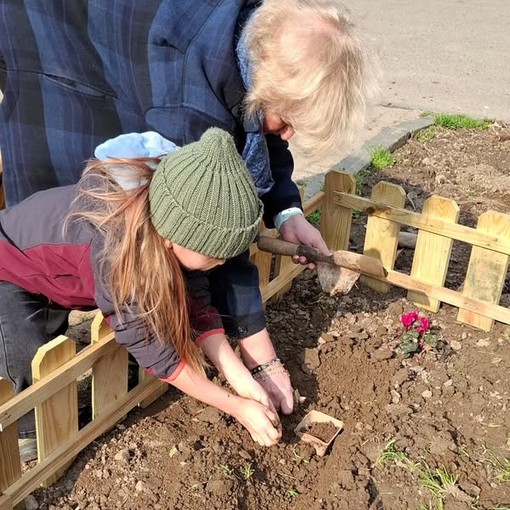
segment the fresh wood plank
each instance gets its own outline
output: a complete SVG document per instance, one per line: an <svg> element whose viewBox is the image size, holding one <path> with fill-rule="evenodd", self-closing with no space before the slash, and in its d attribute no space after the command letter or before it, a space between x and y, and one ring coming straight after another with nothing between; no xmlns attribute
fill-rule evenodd
<svg viewBox="0 0 510 510"><path fill-rule="evenodd" d="M370 216L367 221L367 224L364 247L364 254L378 259L386 269L393 269L398 245L398 236L400 229L400 224L394 221L374 216ZM404 207L406 194L402 187L394 184L384 182L380 182L373 187L372 191L371 200L374 203L396 207ZM389 292L391 286L378 280L363 275L360 279L364 284L379 292Z"/></svg>
<svg viewBox="0 0 510 510"><path fill-rule="evenodd" d="M100 343L89 346L84 349L72 359L39 382L32 385L21 393L17 394L7 402L0 406L0 432L4 431L6 427L12 424L25 414L47 398L77 379L81 375L92 367L95 362L103 356L108 354L118 348L112 332L104 338Z"/></svg>
<svg viewBox="0 0 510 510"><path fill-rule="evenodd" d="M17 428L16 424L12 424L0 433L0 493L2 493L11 485L21 477L21 465L18 445ZM0 377L0 404L7 402L12 398L13 394L12 385L10 381ZM6 497L0 499L0 510L3 508L12 510L12 501Z"/></svg>
<svg viewBox="0 0 510 510"><path fill-rule="evenodd" d="M35 408L38 459L39 463L44 459L62 443L70 438L78 429L78 404L76 379L50 396L41 401ZM40 382L58 368L74 357L76 353L76 343L65 336L61 335L39 348L32 362L33 383ZM56 481L68 467L67 463L60 470L55 472L43 482L43 486L47 487Z"/></svg>
<svg viewBox="0 0 510 510"><path fill-rule="evenodd" d="M279 276L271 281L268 285L261 289L262 301L265 302L278 292L282 288L290 282L307 267L300 265L294 264L290 271L284 274Z"/></svg>
<svg viewBox="0 0 510 510"><path fill-rule="evenodd" d="M335 192L344 192L348 194L355 192L355 181L354 176L333 170L326 174L324 189L325 196L323 201L322 212L324 219L321 223L320 228L320 232L328 247L332 251L348 249L352 217L352 210L335 202Z"/></svg>
<svg viewBox="0 0 510 510"><path fill-rule="evenodd" d="M472 250L464 284L462 294L467 297L473 298L490 303L499 303L508 270L509 259L507 255L495 252L490 250L475 246ZM480 216L477 225L477 231L488 233L503 239L510 239L510 216L505 214L493 211L488 211ZM486 331L490 330L493 324L493 319L484 316L474 311L460 308L457 320Z"/></svg>
<svg viewBox="0 0 510 510"><path fill-rule="evenodd" d="M120 346L113 350L95 362L92 368L92 415L93 419L100 417L105 410L127 393L128 389L128 353L126 349ZM107 324L98 326L97 334L91 335L92 345L96 344L102 341L112 331Z"/></svg>
<svg viewBox="0 0 510 510"><path fill-rule="evenodd" d="M14 504L19 503L45 480L68 463L88 445L94 440L117 423L121 417L154 391L154 380L147 380L135 387L107 410L102 417L92 421L63 443L46 458L25 474L4 491L5 495L10 498Z"/></svg>
<svg viewBox="0 0 510 510"><path fill-rule="evenodd" d="M338 205L349 208L352 210L359 210L372 216L393 221L419 229L438 234L476 246L489 249L503 254L510 255L510 238L499 238L493 235L479 231L475 229L454 223L446 222L436 219L432 221L426 219L419 213L411 212L401 208L386 206L379 204L375 204L372 200L352 195L345 193L335 192L334 202Z"/></svg>
<svg viewBox="0 0 510 510"><path fill-rule="evenodd" d="M444 236L420 230L417 237L411 272L411 276L415 279L441 288L444 284L449 264L453 240ZM457 222L459 215L459 208L456 202L450 199L437 196L432 196L425 201L422 212L423 217L428 221L439 219L445 222ZM407 298L418 306L433 312L437 312L441 301L431 298L426 298L421 294L409 290Z"/></svg>
<svg viewBox="0 0 510 510"><path fill-rule="evenodd" d="M466 309L493 319L506 324L510 325L510 309L499 305L489 303L476 299L464 296L459 292L442 287L438 287L422 282L415 280L410 276L398 272L390 269L386 278L379 280L387 282L405 289L410 290L424 294L426 297L433 298L456 307Z"/></svg>

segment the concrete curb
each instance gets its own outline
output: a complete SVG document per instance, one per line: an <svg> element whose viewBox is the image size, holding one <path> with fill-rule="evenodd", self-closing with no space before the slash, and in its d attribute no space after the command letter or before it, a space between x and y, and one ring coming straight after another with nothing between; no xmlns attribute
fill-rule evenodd
<svg viewBox="0 0 510 510"><path fill-rule="evenodd" d="M370 166L371 156L371 151L376 147L380 147L388 150L392 152L402 146L417 132L427 128L434 123L434 119L430 117L420 117L413 120L404 122L398 125L382 129L377 135L366 142L359 150L344 158L336 164L332 165L329 169L322 173L299 180L305 188L304 196L305 200L309 198L321 190L324 180L325 174L330 170L339 170L354 175L366 169Z"/></svg>

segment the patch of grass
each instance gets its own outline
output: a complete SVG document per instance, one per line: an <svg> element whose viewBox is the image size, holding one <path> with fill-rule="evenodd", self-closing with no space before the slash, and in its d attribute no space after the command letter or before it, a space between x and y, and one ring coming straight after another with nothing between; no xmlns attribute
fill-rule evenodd
<svg viewBox="0 0 510 510"><path fill-rule="evenodd" d="M484 450L484 455L487 461L491 465L495 472L494 478L499 482L502 483L510 482L510 459L500 459L493 453L488 450Z"/></svg>
<svg viewBox="0 0 510 510"><path fill-rule="evenodd" d="M371 164L374 168L381 169L391 166L395 163L395 159L390 151L380 146L376 146L370 150Z"/></svg>
<svg viewBox="0 0 510 510"><path fill-rule="evenodd" d="M383 449L379 454L376 459L375 464L378 467L383 467L390 463L394 463L403 467L405 467L413 471L419 466L419 464L412 462L404 452L398 451L395 447L396 439L393 438L388 440Z"/></svg>
<svg viewBox="0 0 510 510"><path fill-rule="evenodd" d="M246 480L249 480L253 475L255 471L255 470L250 462L246 462L240 469L242 477Z"/></svg>
<svg viewBox="0 0 510 510"><path fill-rule="evenodd" d="M293 498L298 496L300 494L294 489L287 489L285 492L285 496L289 498Z"/></svg>
<svg viewBox="0 0 510 510"><path fill-rule="evenodd" d="M424 143L429 141L435 137L436 133L436 126L432 125L425 129L418 131L413 135L413 139L421 143Z"/></svg>
<svg viewBox="0 0 510 510"><path fill-rule="evenodd" d="M502 461L498 460L497 471L498 469L498 471L495 477L498 481L503 483L508 482L510 482L510 459L505 459Z"/></svg>
<svg viewBox="0 0 510 510"><path fill-rule="evenodd" d="M369 176L375 173L375 168L373 167L368 167L368 168L359 172L354 176L355 178L355 194L357 195L361 195L362 193L362 188L364 179Z"/></svg>
<svg viewBox="0 0 510 510"><path fill-rule="evenodd" d="M432 470L427 464L424 470L420 472L420 481L423 487L429 490L430 492L436 500L437 510L443 510L445 497L456 488L458 477L448 472L447 468L443 466L434 470Z"/></svg>
<svg viewBox="0 0 510 510"><path fill-rule="evenodd" d="M434 119L434 125L437 126L452 130L459 129L471 129L486 130L493 121L488 119L480 120L474 119L462 114L437 114Z"/></svg>
<svg viewBox="0 0 510 510"><path fill-rule="evenodd" d="M227 465L219 465L218 467L218 471L224 476L227 478L232 478L235 476L234 469L230 467Z"/></svg>
<svg viewBox="0 0 510 510"><path fill-rule="evenodd" d="M316 227L320 227L321 215L321 209L318 209L306 216L307 221Z"/></svg>

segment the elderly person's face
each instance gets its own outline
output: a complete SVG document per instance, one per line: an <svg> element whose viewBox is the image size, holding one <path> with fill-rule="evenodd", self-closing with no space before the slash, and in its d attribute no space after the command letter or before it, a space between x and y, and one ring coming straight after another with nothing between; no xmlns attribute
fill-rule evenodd
<svg viewBox="0 0 510 510"><path fill-rule="evenodd" d="M271 112L265 111L264 114L263 128L263 132L267 134L275 134L279 136L282 140L287 141L294 135L294 130L292 126L288 124L278 115Z"/></svg>

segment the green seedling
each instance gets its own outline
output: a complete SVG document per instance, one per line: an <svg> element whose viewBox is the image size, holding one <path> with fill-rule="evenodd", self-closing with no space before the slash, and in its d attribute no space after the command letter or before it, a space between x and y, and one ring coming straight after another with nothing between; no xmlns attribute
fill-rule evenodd
<svg viewBox="0 0 510 510"><path fill-rule="evenodd" d="M308 458L304 456L299 454L295 449L292 450L294 458L294 459L298 461L298 463L308 464L309 463L309 459Z"/></svg>
<svg viewBox="0 0 510 510"><path fill-rule="evenodd" d="M510 482L510 459L501 459L491 452L485 449L484 454L487 460L494 469L496 471L495 478L498 482L503 483Z"/></svg>
<svg viewBox="0 0 510 510"><path fill-rule="evenodd" d="M241 472L242 476L245 480L249 480L251 478L255 471L251 463L247 462L241 468Z"/></svg>
<svg viewBox="0 0 510 510"><path fill-rule="evenodd" d="M232 468L227 465L219 465L218 467L218 471L223 475L228 478L231 478L235 476L234 469Z"/></svg>
<svg viewBox="0 0 510 510"><path fill-rule="evenodd" d="M505 459L502 461L498 461L498 472L496 475L496 480L503 483L506 482L510 482L510 459Z"/></svg>
<svg viewBox="0 0 510 510"><path fill-rule="evenodd" d="M306 216L307 221L316 227L320 227L321 215L321 211L322 210L318 209Z"/></svg>
<svg viewBox="0 0 510 510"><path fill-rule="evenodd" d="M404 452L396 450L395 445L397 439L391 439L387 441L387 442L383 450L379 454L375 462L375 465L382 468L383 467L390 463L394 463L401 466L401 467L405 467L413 471L419 466L419 464L412 462L407 456Z"/></svg>
<svg viewBox="0 0 510 510"><path fill-rule="evenodd" d="M471 118L462 114L439 114L435 116L434 125L450 130L461 129L469 129L486 130L493 121L488 119L479 120Z"/></svg>
<svg viewBox="0 0 510 510"><path fill-rule="evenodd" d="M355 219L359 218L361 214L361 211L359 210L353 210L352 213L352 218Z"/></svg>
<svg viewBox="0 0 510 510"><path fill-rule="evenodd" d="M433 470L427 465L425 465L425 470L420 472L420 481L423 487L429 490L436 500L437 510L443 510L445 497L450 493L454 493L456 488L458 477L448 472L445 466Z"/></svg>
<svg viewBox="0 0 510 510"><path fill-rule="evenodd" d="M293 498L298 496L300 494L294 489L287 489L285 493L286 497Z"/></svg>
<svg viewBox="0 0 510 510"><path fill-rule="evenodd" d="M371 164L374 168L381 169L386 168L393 165L395 163L395 159L390 151L380 146L377 146L370 150Z"/></svg>

